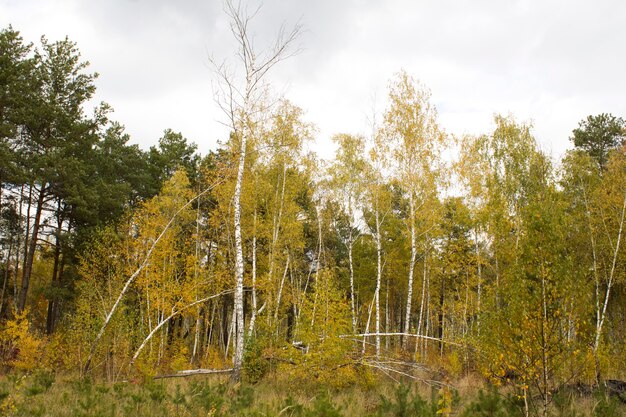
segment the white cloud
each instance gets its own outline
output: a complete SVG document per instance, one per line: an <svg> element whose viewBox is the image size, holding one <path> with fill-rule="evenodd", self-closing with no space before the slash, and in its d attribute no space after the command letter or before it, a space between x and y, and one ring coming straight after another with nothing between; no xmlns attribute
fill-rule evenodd
<svg viewBox="0 0 626 417"><path fill-rule="evenodd" d="M542 147L558 156L569 146L568 137L581 118L604 111L626 117L626 79L623 75L626 57L622 52L626 31L626 4L618 0L580 1L535 0L503 1L356 1L290 1L267 0L252 24L257 47L270 42L281 24L299 21L306 27L300 40L303 52L278 66L271 79L274 86L306 111L307 119L319 126L317 149L325 156L331 156L330 135L341 132L368 133L367 119L376 93L378 111L382 111L387 80L402 67L429 87L444 129L455 134L487 132L491 127L493 113L512 113L522 120L532 120ZM116 110L115 118L125 125L133 140L145 147L155 143L165 128L177 130L198 143L204 153L228 133L216 120L223 118L211 99L211 77L206 54L228 58L235 48L220 1L114 0L105 2L8 0L0 2L0 26L11 24L32 42L44 33L50 40L69 35L99 74L98 99L111 103Z"/></svg>

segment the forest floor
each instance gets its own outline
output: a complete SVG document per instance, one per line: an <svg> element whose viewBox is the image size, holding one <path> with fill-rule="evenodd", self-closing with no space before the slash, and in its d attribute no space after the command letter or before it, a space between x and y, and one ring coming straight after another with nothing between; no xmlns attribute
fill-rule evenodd
<svg viewBox="0 0 626 417"><path fill-rule="evenodd" d="M229 383L225 376L197 376L185 378L109 383L61 376L40 371L27 374L12 374L0 377L0 416L65 416L69 417L166 416L288 416L301 417L324 416L332 417L349 416L523 416L523 400L513 394L510 389L489 387L478 378L467 377L455 382L454 388L438 388L415 384L403 384L380 382L366 388L356 387L339 390L302 388L296 385L267 380L254 385ZM600 392L582 396L571 393L553 396L550 415L557 417L591 416L606 417L626 416L626 405ZM530 415L539 415L531 410Z"/></svg>

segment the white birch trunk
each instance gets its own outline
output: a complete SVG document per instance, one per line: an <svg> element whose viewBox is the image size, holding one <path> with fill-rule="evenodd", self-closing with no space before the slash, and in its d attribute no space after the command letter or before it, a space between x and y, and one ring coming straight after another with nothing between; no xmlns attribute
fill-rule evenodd
<svg viewBox="0 0 626 417"><path fill-rule="evenodd" d="M350 287L351 311L352 324L352 328L353 332L356 332L357 322L356 317L355 302L354 279L353 254L353 243L351 233L350 234L350 241L347 246L348 252L349 267Z"/></svg>
<svg viewBox="0 0 626 417"><path fill-rule="evenodd" d="M413 194L411 191L410 200L410 216L411 250L408 281L406 310L404 328L404 333L408 334L410 331L410 323L412 304L413 290L414 268L416 257L417 248L416 247L416 234L414 218L414 205ZM406 349L408 339L404 338L403 341L403 345Z"/></svg>
<svg viewBox="0 0 626 417"><path fill-rule="evenodd" d="M482 286L482 276L481 261L479 252L478 239L478 231L476 227L475 232L475 250L477 265L477 332L480 336L480 322L481 308Z"/></svg>
<svg viewBox="0 0 626 417"><path fill-rule="evenodd" d="M389 303L389 279L387 276L386 283L385 308L385 333L391 332L390 331L390 324ZM386 337L385 342L385 346L388 351L390 348L390 339Z"/></svg>
<svg viewBox="0 0 626 417"><path fill-rule="evenodd" d="M418 321L418 325L416 334L421 335L422 333L424 312L425 300L427 288L427 251L425 250L423 262L423 269L422 290L419 316Z"/></svg>
<svg viewBox="0 0 626 417"><path fill-rule="evenodd" d="M283 287L284 289L284 284L288 271L290 259L290 257L288 253L283 275L280 283L277 295L277 301L275 310L274 315L274 321L276 325L276 331L278 334L278 317L280 305L282 297Z"/></svg>
<svg viewBox="0 0 626 417"><path fill-rule="evenodd" d="M369 334L370 325L371 321L371 317L372 309L374 304L374 300L373 299L369 306L368 313L368 318L366 323L365 332L367 334ZM367 336L364 336L362 344L362 351L361 353L363 357L365 354L366 348Z"/></svg>
<svg viewBox="0 0 626 417"><path fill-rule="evenodd" d="M248 130L245 126L242 130L239 161L235 190L233 199L234 219L235 249L235 280L234 309L235 339L235 349L233 359L233 372L232 377L235 381L240 379L241 370L243 362L244 344L244 324L243 297L244 273L243 246L241 228L241 195L244 171L245 167L246 147L248 136Z"/></svg>
<svg viewBox="0 0 626 417"><path fill-rule="evenodd" d="M376 357L380 357L380 335L379 337L380 329L380 293L382 274L382 249L380 229L380 219L378 209L376 208L375 218L376 226L376 231L375 236L377 255L377 274L375 294L375 301L376 315L375 319L376 333Z"/></svg>
<svg viewBox="0 0 626 417"><path fill-rule="evenodd" d="M614 280L614 276L616 268L617 259L620 247L626 210L626 196L625 194L622 210L618 234L616 244L614 248L613 258L610 272L608 277L604 300L602 308L602 312L596 326L596 332L594 344L594 353L597 352L600 342L603 325L606 317L606 313L610 295Z"/></svg>
<svg viewBox="0 0 626 417"><path fill-rule="evenodd" d="M217 64L211 60L221 81L222 96L218 96L216 101L229 119L232 129L241 141L237 177L233 199L235 246L235 279L236 283L234 299L235 333L235 353L233 357L233 368L232 379L236 381L240 379L243 361L244 343L243 277L244 273L243 246L241 227L241 195L247 147L247 143L252 134L251 129L255 121L259 120L258 112L264 110L261 105L266 86L263 80L268 71L277 63L289 56L289 48L300 32L300 26L296 25L290 32L280 32L273 47L262 56L263 60L257 63L257 55L248 34L249 23L253 16L247 14L241 3L233 4L232 0L225 0L225 11L230 19L231 31L238 43L237 55L241 62L246 77L240 89L235 84L234 76L225 64Z"/></svg>

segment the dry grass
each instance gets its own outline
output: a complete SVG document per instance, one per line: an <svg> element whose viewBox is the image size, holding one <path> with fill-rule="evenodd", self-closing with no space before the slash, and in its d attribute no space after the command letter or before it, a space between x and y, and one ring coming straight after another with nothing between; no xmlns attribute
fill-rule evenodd
<svg viewBox="0 0 626 417"><path fill-rule="evenodd" d="M420 384L413 384L403 389L398 384L387 381L379 381L367 387L352 387L339 390L295 386L278 377L268 379L256 385L231 385L224 376L198 376L186 378L143 382L95 383L70 377L55 376L45 372L36 372L29 375L12 375L0 377L0 416L56 417L179 416L298 416L302 417L323 416L413 416L419 408L422 416L435 416L442 391ZM488 393L482 400L482 407L494 400L505 414L492 415L506 415L504 403L506 389L492 395L482 379L469 375L454 381L455 390L451 391L452 415L465 417L487 415L467 411L477 403L479 388ZM606 401L602 395L588 398L563 398L560 409L555 405L552 416L559 417L587 416L614 417L626 415L626 406Z"/></svg>

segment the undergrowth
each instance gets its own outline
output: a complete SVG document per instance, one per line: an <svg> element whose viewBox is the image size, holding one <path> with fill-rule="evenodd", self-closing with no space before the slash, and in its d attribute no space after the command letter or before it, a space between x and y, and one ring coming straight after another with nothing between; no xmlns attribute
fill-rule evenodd
<svg viewBox="0 0 626 417"><path fill-rule="evenodd" d="M60 417L179 416L200 417L239 416L312 417L316 416L337 417L349 416L394 417L412 416L425 417L453 416L468 417L511 417L524 416L523 403L517 396L492 387L461 394L453 388L428 388L416 385L380 384L369 389L353 388L334 390L319 388L313 391L305 391L282 384L273 384L267 381L252 385L231 384L224 379L206 379L201 377L140 382L99 383L88 379L64 379L44 370L28 374L14 374L0 378L0 415L14 417L20 416L37 417L49 416ZM611 417L626 416L626 406L602 392L597 392L592 396L586 398L569 395L555 395L550 416L559 417Z"/></svg>

